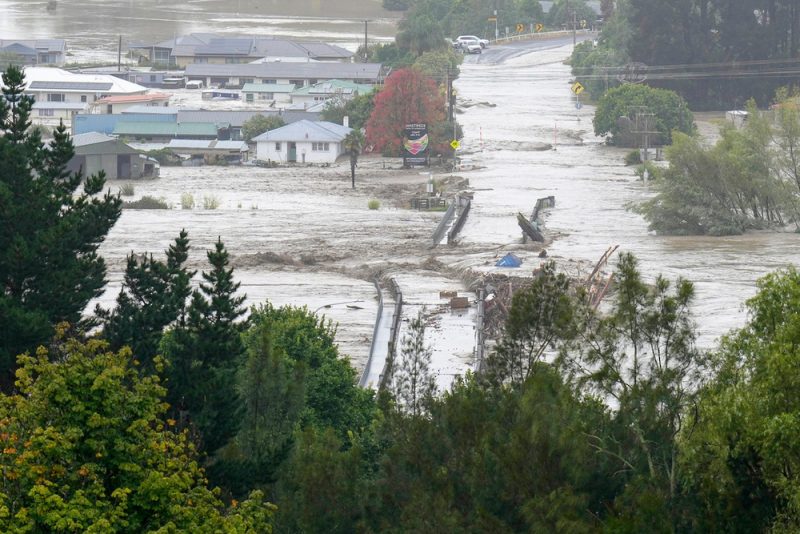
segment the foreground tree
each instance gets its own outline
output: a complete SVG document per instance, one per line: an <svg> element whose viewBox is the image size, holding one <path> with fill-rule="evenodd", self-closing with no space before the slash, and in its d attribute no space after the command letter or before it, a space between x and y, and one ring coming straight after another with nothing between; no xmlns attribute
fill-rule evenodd
<svg viewBox="0 0 800 534"><path fill-rule="evenodd" d="M52 337L53 325L63 321L79 326L82 313L91 299L100 295L105 284L105 263L97 253L98 248L121 213L121 199L109 192L100 196L105 183L104 174L85 177L66 168L74 153L66 128L62 125L55 130L53 141L45 148L37 132L28 132L33 98L23 95L24 78L21 70L11 67L4 73L0 109L0 229L0 325L0 385L7 387L11 384L16 355L46 342Z"/></svg>
<svg viewBox="0 0 800 534"><path fill-rule="evenodd" d="M0 529L4 532L197 532L204 533L223 532L242 533L271 532L272 506L263 503L259 493L235 510L225 508L217 493L207 488L203 472L198 468L197 455L186 434L170 430L173 421L165 419L164 389L155 376L141 376L131 351L109 352L105 342L94 340L84 345L74 340L58 344L53 355L41 347L35 356L20 356L16 395L0 397L0 467L3 473L0 490Z"/></svg>
<svg viewBox="0 0 800 534"><path fill-rule="evenodd" d="M402 339L399 361L396 361L391 370L391 390L400 408L414 417L422 416L436 393L437 388L434 376L430 367L432 354L432 350L425 342L425 321L424 310L420 310L417 316L410 321L408 332Z"/></svg>
<svg viewBox="0 0 800 534"><path fill-rule="evenodd" d="M113 350L118 350L125 346L130 347L149 372L154 371L154 360L165 328L177 321L183 325L186 303L191 291L190 281L195 272L187 271L184 265L188 258L189 246L188 233L183 230L166 252L166 262L154 259L152 255L141 257L129 254L123 284L113 310L107 310L97 307L95 312L102 322L104 338L109 341Z"/></svg>
<svg viewBox="0 0 800 534"><path fill-rule="evenodd" d="M542 268L529 286L514 295L503 335L495 350L486 360L486 375L496 383L509 383L519 386L529 378L548 350L554 351L559 343L571 339L577 334L576 309L578 305L571 294L569 278L562 273L556 273L555 262L548 262Z"/></svg>
<svg viewBox="0 0 800 534"><path fill-rule="evenodd" d="M162 344L163 353L169 363L167 370L170 403L180 412L186 412L202 437L203 450L211 453L223 445L237 432L239 401L236 394L236 373L245 352L240 335L246 325L239 320L245 311L242 305L245 295L236 296L239 284L233 281L233 269L228 267L229 259L223 243L218 240L213 251L207 251L207 257L213 269L202 273L203 281L198 289L193 292L185 323L178 324L165 338Z"/></svg>
<svg viewBox="0 0 800 534"><path fill-rule="evenodd" d="M695 349L695 331L689 308L694 295L692 283L679 279L674 285L659 275L652 286L643 281L635 258L630 254L621 254L615 275L617 282L616 297L609 315L599 315L589 312L585 330L576 347L562 355L559 361L562 370L580 390L616 405L611 426L596 434L588 434L587 439L597 452L615 461L627 482L624 493L617 497L615 514L622 523L653 531L670 531L680 523L677 505L680 495L679 434L685 430L686 415L694 403L703 364L702 355Z"/></svg>

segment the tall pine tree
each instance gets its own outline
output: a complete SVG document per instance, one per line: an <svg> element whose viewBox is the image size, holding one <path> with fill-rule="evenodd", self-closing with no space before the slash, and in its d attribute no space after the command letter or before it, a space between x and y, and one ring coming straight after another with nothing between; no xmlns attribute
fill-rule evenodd
<svg viewBox="0 0 800 534"><path fill-rule="evenodd" d="M189 251L189 241L187 232L183 230L166 252L166 263L155 259L152 255L139 258L132 253L128 257L123 286L117 298L116 309L104 310L97 306L96 313L103 323L103 334L114 351L128 345L137 359L145 364L144 368L150 373L153 369L153 359L157 353L164 329L175 321L184 322L186 303L191 291L190 282L194 272L190 272L184 267Z"/></svg>
<svg viewBox="0 0 800 534"><path fill-rule="evenodd" d="M243 305L246 296L235 296L240 284L233 281L233 268L228 269L229 255L219 238L214 249L206 254L213 269L202 273L203 282L193 293L185 320L179 322L162 343L163 354L168 359L168 400L181 416L187 415L200 434L204 451L213 453L235 435L238 428L240 403L236 390L236 373L245 352L241 336L245 323L239 320L245 312Z"/></svg>
<svg viewBox="0 0 800 534"><path fill-rule="evenodd" d="M64 124L56 129L50 145L45 147L38 132L30 129L30 115L34 100L24 94L24 76L21 70L10 67L3 76L3 96L0 100L0 234L0 360L0 384L10 386L17 355L49 341L55 324L64 321L77 325L89 301L100 294L105 284L105 263L96 251L121 213L121 199L109 192L99 196L106 182L103 173L86 177L68 170L66 166L75 153Z"/></svg>

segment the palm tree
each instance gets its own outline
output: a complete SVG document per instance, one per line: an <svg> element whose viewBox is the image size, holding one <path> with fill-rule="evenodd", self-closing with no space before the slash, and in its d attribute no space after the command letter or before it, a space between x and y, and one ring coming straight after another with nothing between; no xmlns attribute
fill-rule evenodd
<svg viewBox="0 0 800 534"><path fill-rule="evenodd" d="M352 188L355 189L355 170L359 156L365 144L365 138L363 132L360 130L353 129L344 139L343 144L350 157L351 172Z"/></svg>

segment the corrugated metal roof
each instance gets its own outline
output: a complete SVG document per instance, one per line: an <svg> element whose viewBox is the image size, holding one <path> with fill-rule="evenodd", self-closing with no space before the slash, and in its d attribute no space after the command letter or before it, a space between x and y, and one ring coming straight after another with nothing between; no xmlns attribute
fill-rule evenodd
<svg viewBox="0 0 800 534"><path fill-rule="evenodd" d="M212 123L194 122L182 123L178 124L169 122L127 121L119 120L114 128L113 133L117 135L162 136L187 136L210 137L216 137L218 132L216 126Z"/></svg>
<svg viewBox="0 0 800 534"><path fill-rule="evenodd" d="M58 81L32 81L28 87L28 90L64 90L87 91L92 91L101 92L110 90L114 85L111 83L100 82Z"/></svg>
<svg viewBox="0 0 800 534"><path fill-rule="evenodd" d="M339 46L318 42L298 42L297 44L311 52L312 57L319 58L331 58L344 59L352 57L353 53Z"/></svg>
<svg viewBox="0 0 800 534"><path fill-rule="evenodd" d="M72 136L72 142L74 147L80 147L88 145L111 141L115 141L117 139L98 132L88 132Z"/></svg>
<svg viewBox="0 0 800 534"><path fill-rule="evenodd" d="M265 93L290 93L295 90L295 84L264 84L248 83L243 85L242 92Z"/></svg>
<svg viewBox="0 0 800 534"><path fill-rule="evenodd" d="M205 122L217 124L228 124L232 127L237 128L241 128L244 123L255 115L274 116L280 116L287 124L301 120L317 120L320 114L316 114L301 112L281 112L277 110L271 109L269 110L236 110L232 111L188 110L180 110L178 114L178 122Z"/></svg>
<svg viewBox="0 0 800 534"><path fill-rule="evenodd" d="M368 94L374 90L374 86L366 84L357 84L349 81L333 79L318 83L310 86L306 86L299 88L293 92L293 95L308 95L319 94L323 95L344 94L350 94L357 92L360 94Z"/></svg>
<svg viewBox="0 0 800 534"><path fill-rule="evenodd" d="M310 63L274 62L271 63L215 65L216 64L188 64L185 70L185 76L221 77L253 77L273 79L354 79L379 80L382 65L378 63L328 63L318 62Z"/></svg>
<svg viewBox="0 0 800 534"><path fill-rule="evenodd" d="M339 142L343 140L352 129L333 123L322 121L315 121L302 120L264 133L254 138L253 141L280 141L295 142L299 141L314 142Z"/></svg>
<svg viewBox="0 0 800 534"><path fill-rule="evenodd" d="M249 55L253 47L253 40L244 38L214 38L207 44L197 46L194 51L194 55L225 55L229 56L240 55Z"/></svg>
<svg viewBox="0 0 800 534"><path fill-rule="evenodd" d="M41 51L54 52L59 52L63 53L66 49L66 41L63 39L34 39L30 40L4 39L0 39L0 48L4 48L14 43L18 43L26 47Z"/></svg>
<svg viewBox="0 0 800 534"><path fill-rule="evenodd" d="M88 103L72 102L58 102L36 101L32 108L35 109L49 109L80 110L84 110L88 108Z"/></svg>

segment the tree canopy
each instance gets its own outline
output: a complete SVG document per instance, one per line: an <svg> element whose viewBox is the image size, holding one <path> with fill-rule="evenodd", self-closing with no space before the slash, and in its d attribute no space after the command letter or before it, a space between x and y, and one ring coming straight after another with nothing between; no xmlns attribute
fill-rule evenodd
<svg viewBox="0 0 800 534"><path fill-rule="evenodd" d="M11 67L3 75L2 97L0 103L0 228L0 285L0 325L0 385L10 386L17 354L33 349L51 339L54 324L64 321L79 327L82 314L90 300L100 295L105 284L105 263L96 251L121 214L121 199L109 191L102 195L105 179L103 173L85 177L79 172L71 172L67 166L75 152L64 124L54 130L52 142L45 146L36 130L29 131L33 98L23 95L24 77L21 70Z"/></svg>
<svg viewBox="0 0 800 534"><path fill-rule="evenodd" d="M242 124L242 137L248 142L259 135L268 131L284 126L285 122L282 117L275 115L264 116L266 115L256 114Z"/></svg>

